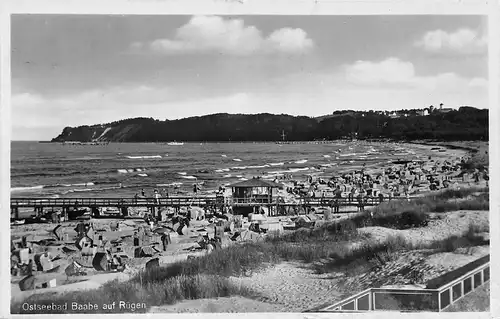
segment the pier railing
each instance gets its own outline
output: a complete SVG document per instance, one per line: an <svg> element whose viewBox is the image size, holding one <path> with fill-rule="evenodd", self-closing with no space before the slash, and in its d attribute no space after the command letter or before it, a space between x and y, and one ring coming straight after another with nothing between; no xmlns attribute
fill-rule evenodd
<svg viewBox="0 0 500 319"><path fill-rule="evenodd" d="M397 288L370 288L358 293L332 305L308 311L309 312L357 312L380 311L422 311L439 312L445 310L460 299L469 294L490 280L490 256L488 255L446 274L429 281L426 288L419 289Z"/></svg>
<svg viewBox="0 0 500 319"><path fill-rule="evenodd" d="M377 198L365 198L361 202L356 199L327 197L311 198L306 197L296 198L294 202L286 202L282 199L278 197L274 197L270 200L266 198L242 198L207 196L195 196L193 197L172 197L156 199L154 198L28 198L16 197L11 199L10 204L11 208L32 207L100 207L135 207L146 206L150 207L167 206L196 206L217 205L240 206L299 206L303 205L310 206L372 206L380 204L381 201ZM406 197L396 197L391 200L406 200Z"/></svg>

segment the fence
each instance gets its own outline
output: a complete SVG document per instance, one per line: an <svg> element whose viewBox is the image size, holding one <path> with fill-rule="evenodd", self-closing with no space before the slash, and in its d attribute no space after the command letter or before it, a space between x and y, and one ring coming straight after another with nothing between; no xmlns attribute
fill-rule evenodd
<svg viewBox="0 0 500 319"><path fill-rule="evenodd" d="M490 256L488 255L459 268L429 281L426 288L418 289L396 288L370 288L345 299L332 305L309 311L307 312L356 312L379 311L424 311L439 312L444 310L490 280Z"/></svg>

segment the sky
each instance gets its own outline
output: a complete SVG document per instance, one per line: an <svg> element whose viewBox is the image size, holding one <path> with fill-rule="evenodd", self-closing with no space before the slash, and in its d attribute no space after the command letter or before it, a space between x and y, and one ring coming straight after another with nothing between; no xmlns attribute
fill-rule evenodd
<svg viewBox="0 0 500 319"><path fill-rule="evenodd" d="M266 113L314 116L329 114L337 110L388 110L423 108L431 105L457 108L465 105L488 109L487 19L479 16L191 16L13 15L11 28L12 94L12 140L49 140L59 134L64 127L105 123L132 117L151 117L162 120L217 113Z"/></svg>

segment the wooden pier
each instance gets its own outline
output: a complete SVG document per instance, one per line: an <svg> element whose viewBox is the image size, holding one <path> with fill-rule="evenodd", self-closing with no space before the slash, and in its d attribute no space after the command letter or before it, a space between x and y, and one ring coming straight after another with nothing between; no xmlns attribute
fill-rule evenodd
<svg viewBox="0 0 500 319"><path fill-rule="evenodd" d="M215 196L197 196L193 197L172 197L156 199L152 198L11 198L10 202L11 212L15 219L19 219L19 208L32 208L34 212L41 213L46 209L56 210L59 209L65 214L69 209L78 209L89 208L94 212L100 208L107 207L118 208L126 216L128 208L135 207L146 207L153 213L159 208L171 207L178 210L182 207L191 207L196 206L204 208L213 208L217 209L245 207L264 207L268 208L271 215L276 215L280 212L288 212L292 209L296 209L302 207L307 210L313 207L343 207L376 206L380 204L380 199L371 197L366 199L365 197L361 204L357 199L326 197L315 198L305 197L300 198L293 202L285 202L283 198L279 197L274 197L271 201L267 200L260 200L249 198L241 199L229 197ZM406 197L396 197L391 200L406 200Z"/></svg>

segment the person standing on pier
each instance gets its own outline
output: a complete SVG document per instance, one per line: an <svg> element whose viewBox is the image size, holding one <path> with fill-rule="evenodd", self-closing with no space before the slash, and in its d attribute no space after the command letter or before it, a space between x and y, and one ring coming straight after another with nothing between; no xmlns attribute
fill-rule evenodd
<svg viewBox="0 0 500 319"><path fill-rule="evenodd" d="M154 200L155 204L160 204L160 200L161 196L158 191L158 190L155 189L154 192Z"/></svg>
<svg viewBox="0 0 500 319"><path fill-rule="evenodd" d="M337 189L335 193L335 202L334 211L335 213L339 213L339 208L341 203L340 203L342 199L342 193L340 189L340 186L337 186Z"/></svg>

